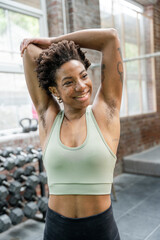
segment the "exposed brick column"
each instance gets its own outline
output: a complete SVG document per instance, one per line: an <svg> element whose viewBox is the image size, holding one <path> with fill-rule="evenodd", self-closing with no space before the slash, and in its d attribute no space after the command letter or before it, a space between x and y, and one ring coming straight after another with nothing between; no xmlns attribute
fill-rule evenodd
<svg viewBox="0 0 160 240"><path fill-rule="evenodd" d="M63 18L62 5L62 1L60 0L46 0L47 12L48 22L48 26L49 36L51 37L58 36L63 34Z"/></svg>
<svg viewBox="0 0 160 240"><path fill-rule="evenodd" d="M154 46L155 52L160 52L160 1L157 1L159 2L155 5L154 6L154 19L153 17L154 23ZM156 76L155 74L156 80L156 92L157 98L156 96L157 104L157 110L160 115L160 56L155 58L155 66Z"/></svg>

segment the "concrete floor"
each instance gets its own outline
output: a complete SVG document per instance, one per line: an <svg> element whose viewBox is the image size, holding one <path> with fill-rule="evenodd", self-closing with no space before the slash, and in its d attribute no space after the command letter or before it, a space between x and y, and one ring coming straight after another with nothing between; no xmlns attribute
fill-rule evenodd
<svg viewBox="0 0 160 240"><path fill-rule="evenodd" d="M119 231L122 240L160 240L160 178L142 175L124 173L114 179L114 184L116 192L117 201L115 202L112 194L112 202L113 210L115 218ZM10 228L10 229L5 232L0 234L0 240L43 240L44 223L37 222L33 220L27 220L26 222Z"/></svg>

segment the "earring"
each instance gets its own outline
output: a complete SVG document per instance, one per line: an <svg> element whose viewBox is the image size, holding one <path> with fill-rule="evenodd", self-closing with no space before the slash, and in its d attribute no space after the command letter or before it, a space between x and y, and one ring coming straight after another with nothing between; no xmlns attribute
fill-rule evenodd
<svg viewBox="0 0 160 240"><path fill-rule="evenodd" d="M62 103L63 102L61 98L59 97L57 97L59 103Z"/></svg>

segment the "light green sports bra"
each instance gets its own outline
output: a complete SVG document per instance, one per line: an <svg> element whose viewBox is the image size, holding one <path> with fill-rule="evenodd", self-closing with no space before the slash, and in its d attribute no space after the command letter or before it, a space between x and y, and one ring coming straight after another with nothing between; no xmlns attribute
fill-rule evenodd
<svg viewBox="0 0 160 240"><path fill-rule="evenodd" d="M83 144L77 147L70 147L66 146L61 142L60 137L60 130L62 122L64 115L64 110L60 111L56 117L52 127L46 147L44 152L43 159L44 164L46 171L48 179L49 194L60 195L70 194L87 195L97 195L110 194L113 180L113 174L115 165L117 158L116 156L109 147L106 142L94 117L91 107L91 105L89 105L86 110L85 117L86 115L87 131L87 136Z"/></svg>

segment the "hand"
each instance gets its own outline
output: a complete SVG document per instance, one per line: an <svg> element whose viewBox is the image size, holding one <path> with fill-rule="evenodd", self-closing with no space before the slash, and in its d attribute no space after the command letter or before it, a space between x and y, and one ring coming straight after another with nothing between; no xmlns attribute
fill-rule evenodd
<svg viewBox="0 0 160 240"><path fill-rule="evenodd" d="M51 44L52 42L50 38L27 38L29 39L24 39L21 43L20 45L21 57L23 57L24 50L26 49L29 44L34 44L39 47L43 49L44 49L48 48Z"/></svg>

